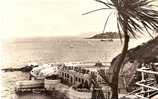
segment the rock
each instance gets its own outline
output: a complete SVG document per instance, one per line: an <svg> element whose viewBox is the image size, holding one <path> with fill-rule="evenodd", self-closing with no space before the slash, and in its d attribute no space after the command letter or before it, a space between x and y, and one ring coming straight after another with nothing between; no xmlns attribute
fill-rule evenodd
<svg viewBox="0 0 158 99"><path fill-rule="evenodd" d="M123 66L122 66L120 71L120 75L124 75L125 78L128 91L132 91L136 87L135 82L139 80L140 80L140 73L136 72L136 69L142 66L140 65L143 63L147 64L153 62L158 62L158 37L154 38L156 39L151 40L146 43L143 43L143 44L136 47L132 49L128 50L128 52L124 61ZM109 72L111 72L111 74L114 67L116 63L117 65L120 55L119 53L119 55L115 57L112 61L111 66L109 70L112 70Z"/></svg>
<svg viewBox="0 0 158 99"><path fill-rule="evenodd" d="M1 69L2 71L9 72L19 71L26 72L30 72L34 67L38 67L38 65L36 66L30 65L32 66L26 66L19 68L7 68Z"/></svg>

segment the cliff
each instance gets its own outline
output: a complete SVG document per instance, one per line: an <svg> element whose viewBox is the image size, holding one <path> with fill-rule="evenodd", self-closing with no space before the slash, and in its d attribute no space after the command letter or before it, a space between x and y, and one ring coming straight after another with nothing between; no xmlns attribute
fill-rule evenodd
<svg viewBox="0 0 158 99"><path fill-rule="evenodd" d="M126 85L126 87L128 90L129 91L133 90L136 87L135 84L136 81L140 80L140 73L136 72L136 69L140 67L141 67L142 62L147 64L151 62L158 62L158 37L156 37L156 38L140 45L134 48L129 50L125 59L123 65L121 69L120 74L121 75L123 75ZM110 69L111 71L109 72L112 72L113 69L115 64L117 64L119 59L120 55L119 55L115 57L112 61ZM121 76L120 77L120 79L122 79Z"/></svg>

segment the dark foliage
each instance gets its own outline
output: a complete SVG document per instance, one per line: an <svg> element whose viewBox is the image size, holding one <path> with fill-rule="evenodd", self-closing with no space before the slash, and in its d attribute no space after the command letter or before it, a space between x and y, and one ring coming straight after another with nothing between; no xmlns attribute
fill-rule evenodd
<svg viewBox="0 0 158 99"><path fill-rule="evenodd" d="M82 14L84 15L101 10L109 10L116 11L112 14L116 16L117 20L118 33L119 33L121 40L122 38L122 34L124 34L124 24L125 24L127 20L125 18L129 19L128 20L127 25L127 30L128 34L136 38L138 32L139 33L144 34L144 30L147 31L150 36L153 36L150 34L150 30L154 31L157 30L158 30L158 11L155 10L157 6L152 4L154 3L154 0L104 0L106 1L99 0L95 0L95 1L103 4L106 6L103 8L98 9ZM105 23L104 29L103 30L103 34L105 30L105 26L107 25L107 21L108 21L110 16L112 16L110 13Z"/></svg>
<svg viewBox="0 0 158 99"><path fill-rule="evenodd" d="M150 31L154 31L158 29L158 11L156 11L155 7L157 6L153 5L153 0L104 0L106 1L98 0L94 0L104 5L106 7L98 9L85 13L86 14L101 10L114 10L115 12L110 13L109 16L108 16L104 26L103 33L108 22L109 18L112 14L116 16L117 21L116 25L117 25L118 32L121 40L122 42L122 33L124 37L124 44L123 49L118 61L112 66L111 71L113 73L111 77L110 76L111 80L106 82L112 87L112 98L114 99L118 99L118 82L119 74L121 67L123 64L125 58L128 51L128 49L129 37L132 36L135 38L137 37L138 33L139 33L143 34L145 30L152 38L152 36L150 33ZM106 79L104 80L107 80L107 76ZM103 78L103 75L102 76Z"/></svg>

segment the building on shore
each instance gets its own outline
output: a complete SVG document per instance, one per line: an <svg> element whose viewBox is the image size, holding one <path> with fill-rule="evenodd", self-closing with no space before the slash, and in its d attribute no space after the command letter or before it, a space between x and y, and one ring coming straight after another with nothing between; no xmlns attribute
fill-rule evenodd
<svg viewBox="0 0 158 99"><path fill-rule="evenodd" d="M99 75L97 71L102 69L103 70L109 69L103 66L101 67L90 66L92 67L73 66L63 66L63 69L60 71L59 76L63 81L65 81L70 85L72 85L85 82L85 81L89 82L88 79L89 75L94 74L96 75L97 81L97 82L101 84L101 83L105 83L101 76Z"/></svg>
<svg viewBox="0 0 158 99"><path fill-rule="evenodd" d="M37 83L38 85L37 87L36 82L40 81L40 89L42 86L44 90L49 91L58 90L58 91L63 93L67 93L68 97L70 97L73 99L75 96L75 99L87 99L91 97L92 97L93 85L89 85L90 83L90 75L95 74L96 76L96 82L100 85L104 92L106 97L110 97L111 93L110 87L108 87L106 83L98 73L98 70L103 70L107 71L109 67L109 66L98 63L92 65L92 63L88 63L88 64L50 64L44 65L37 67L33 68L31 72L30 71L31 79L31 80L24 81L20 81L16 83L16 91L22 91L28 89L38 89L39 83ZM87 98L83 98L84 96L80 94L83 94L87 96ZM68 88L65 87L67 86ZM68 91L63 91L66 90Z"/></svg>

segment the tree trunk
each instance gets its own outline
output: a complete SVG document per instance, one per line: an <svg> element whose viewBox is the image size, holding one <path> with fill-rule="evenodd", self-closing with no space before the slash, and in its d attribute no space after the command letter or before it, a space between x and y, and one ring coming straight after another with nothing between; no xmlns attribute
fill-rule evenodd
<svg viewBox="0 0 158 99"><path fill-rule="evenodd" d="M113 69L113 73L111 84L112 82L112 88L111 86L112 90L112 98L110 99L118 99L118 86L119 74L121 67L122 66L128 50L129 37L127 29L128 25L127 21L128 22L126 17L126 20L124 24L124 31L123 29L124 33L124 43L122 52L119 58L119 60L117 64L116 63L116 67L115 65Z"/></svg>

